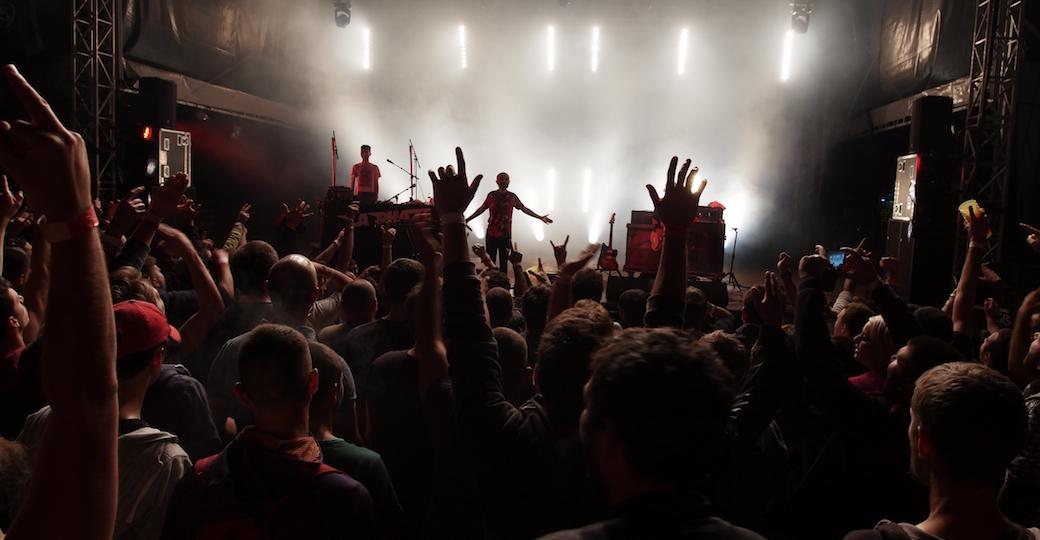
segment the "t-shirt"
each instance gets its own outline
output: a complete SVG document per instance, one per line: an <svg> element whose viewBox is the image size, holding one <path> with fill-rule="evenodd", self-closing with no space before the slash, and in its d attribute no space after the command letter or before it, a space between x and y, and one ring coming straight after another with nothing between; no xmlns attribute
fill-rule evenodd
<svg viewBox="0 0 1040 540"><path fill-rule="evenodd" d="M153 427L176 435L182 447L194 461L219 452L223 446L210 412L209 403L202 383L193 377L185 366L178 364L163 364L159 377L148 389L143 402L141 414Z"/></svg>
<svg viewBox="0 0 1040 540"><path fill-rule="evenodd" d="M384 526L393 523L401 510L394 488L381 456L373 451L350 443L340 438L318 441L324 463L346 473L359 482L367 489L372 499L378 522Z"/></svg>
<svg viewBox="0 0 1040 540"><path fill-rule="evenodd" d="M354 188L355 194L360 193L379 193L379 179L381 175L379 168L375 164L362 162L354 165L351 172L351 176L355 183Z"/></svg>
<svg viewBox="0 0 1040 540"><path fill-rule="evenodd" d="M41 374L42 346L41 340L37 339L33 344L28 347L12 351L0 359L0 437L12 440L19 434L27 417L38 410L47 403L43 394Z"/></svg>
<svg viewBox="0 0 1040 540"><path fill-rule="evenodd" d="M409 349L414 345L414 333L406 323L382 318L356 327L347 334L342 349L335 349L346 361L354 377L358 393L358 398L362 400L367 399L368 391L368 378L372 364L378 357L386 352Z"/></svg>
<svg viewBox="0 0 1040 540"><path fill-rule="evenodd" d="M901 531L911 540L943 540L943 538L932 535L913 525L908 523L901 523L895 524L886 520L880 523L876 529L868 531L856 531L849 533L844 540L871 540L881 538L888 538L889 536L882 537L878 530L882 528L891 530L894 528ZM1015 530L1002 537L1002 540L1033 540L1040 539L1040 530L1034 528L1028 529L1015 525Z"/></svg>
<svg viewBox="0 0 1040 540"><path fill-rule="evenodd" d="M503 191L497 190L489 193L484 203L488 207L490 216L488 225L487 236L498 238L511 237L511 226L513 211L515 207L519 205L519 199L515 194L509 191Z"/></svg>

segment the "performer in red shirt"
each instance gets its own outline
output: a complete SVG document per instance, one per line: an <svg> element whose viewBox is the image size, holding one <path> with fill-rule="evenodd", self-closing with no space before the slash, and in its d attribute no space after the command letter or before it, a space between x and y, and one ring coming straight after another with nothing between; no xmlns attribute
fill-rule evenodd
<svg viewBox="0 0 1040 540"><path fill-rule="evenodd" d="M351 170L351 187L353 192L360 202L367 204L372 204L378 201L379 193L379 180L381 176L379 167L369 161L371 154L371 148L368 144L361 146L361 155L362 161L354 165Z"/></svg>
<svg viewBox="0 0 1040 540"><path fill-rule="evenodd" d="M486 239L486 248L489 256L504 272L507 266L508 256L511 247L511 235L512 217L514 208L547 224L553 223L547 215L538 215L524 205L516 195L508 190L510 179L509 175L504 172L498 175L496 179L499 189L488 194L486 200L474 214L467 218L467 222L476 218L486 211L490 210L490 214Z"/></svg>

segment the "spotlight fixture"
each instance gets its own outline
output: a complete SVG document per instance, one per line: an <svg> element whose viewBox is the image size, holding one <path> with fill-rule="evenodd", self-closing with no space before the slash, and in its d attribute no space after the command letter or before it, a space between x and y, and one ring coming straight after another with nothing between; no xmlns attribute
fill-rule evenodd
<svg viewBox="0 0 1040 540"><path fill-rule="evenodd" d="M795 33L804 34L808 31L810 19L813 9L813 4L810 2L790 3L792 11L791 16L791 28Z"/></svg>
<svg viewBox="0 0 1040 540"><path fill-rule="evenodd" d="M351 0L335 0L333 3L334 13L336 25L341 28L345 28L350 24L351 18Z"/></svg>

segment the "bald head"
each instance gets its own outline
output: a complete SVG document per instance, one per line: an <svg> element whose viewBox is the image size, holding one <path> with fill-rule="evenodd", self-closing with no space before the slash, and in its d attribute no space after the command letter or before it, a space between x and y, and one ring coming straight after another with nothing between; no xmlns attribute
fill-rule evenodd
<svg viewBox="0 0 1040 540"><path fill-rule="evenodd" d="M368 322L374 319L378 307L376 290L368 280L358 279L347 285L341 292L341 312L344 323L354 326Z"/></svg>
<svg viewBox="0 0 1040 540"><path fill-rule="evenodd" d="M268 276L267 289L275 308L284 311L291 311L309 309L314 301L318 285L317 275L313 264L306 258L300 255L289 255L279 260L272 266Z"/></svg>

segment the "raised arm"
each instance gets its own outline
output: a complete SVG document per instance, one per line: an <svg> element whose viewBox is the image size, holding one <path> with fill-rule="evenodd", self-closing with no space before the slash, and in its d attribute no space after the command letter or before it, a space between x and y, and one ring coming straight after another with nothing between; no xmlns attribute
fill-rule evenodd
<svg viewBox="0 0 1040 540"><path fill-rule="evenodd" d="M381 266L384 271L389 267L393 260L393 244L395 240L397 232L395 228L391 227L386 227L385 225L381 227Z"/></svg>
<svg viewBox="0 0 1040 540"><path fill-rule="evenodd" d="M32 343L38 336L45 320L46 310L49 297L51 268L51 245L45 238L40 227L36 227L33 239L33 250L30 273L25 288L24 303L29 315L29 321L23 332L23 339L25 343Z"/></svg>
<svg viewBox="0 0 1040 540"><path fill-rule="evenodd" d="M987 248L987 238L990 230L988 216L981 210L970 208L967 226L968 230L969 244L953 304L953 330L961 334L966 334L970 332L972 327L972 311L974 306L983 257Z"/></svg>
<svg viewBox="0 0 1040 540"><path fill-rule="evenodd" d="M526 274L522 267L523 254L517 251L517 244L514 242L508 258L513 271L514 279L514 299L518 299L522 298L528 289L529 285Z"/></svg>
<svg viewBox="0 0 1040 540"><path fill-rule="evenodd" d="M199 310L186 321L180 329L182 341L179 350L182 356L187 357L200 345L224 313L225 307L217 286L191 242L183 233L163 223L158 230L165 240L165 247L168 253L182 258L187 269L194 289L197 295Z"/></svg>
<svg viewBox="0 0 1040 540"><path fill-rule="evenodd" d="M598 248L597 244L590 244L578 255L577 259L566 263L559 269L559 273L556 279L552 284L550 294L549 308L547 322L553 319L573 304L571 294L573 276L588 265L594 256Z"/></svg>
<svg viewBox="0 0 1040 540"><path fill-rule="evenodd" d="M245 203L240 209L235 221L229 234L223 245L223 249L230 253L235 251L240 245L244 243L244 239L247 231L246 226L251 216L251 203Z"/></svg>
<svg viewBox="0 0 1040 540"><path fill-rule="evenodd" d="M1012 332L1008 358L1008 366L1009 374L1019 386L1024 388L1040 377L1035 363L1025 361L1032 339L1032 321L1035 314L1040 313L1040 288L1029 293L1023 300L1015 317Z"/></svg>
<svg viewBox="0 0 1040 540"><path fill-rule="evenodd" d="M157 229L162 222L175 212L180 200L188 186L189 181L187 175L178 172L174 177L168 179L164 185L153 190L152 199L148 207L148 211L142 215L131 237L127 241L112 266L116 267L129 266L139 269L143 266L144 260L148 254Z"/></svg>
<svg viewBox="0 0 1040 540"><path fill-rule="evenodd" d="M4 175L0 177L0 270L4 269L3 262L3 252L6 245L6 232L11 221L21 208L24 200L24 196L22 192L12 193L9 188L7 176Z"/></svg>
<svg viewBox="0 0 1040 540"><path fill-rule="evenodd" d="M689 229L696 217L700 197L708 182L703 180L695 191L692 186L699 168L690 169L691 160L686 160L676 177L678 158L673 156L669 164L663 198L651 184L646 186L654 206L655 214L664 226L665 236L657 273L648 304L646 323L647 327L682 327L686 288L688 280L687 269L687 238Z"/></svg>
<svg viewBox="0 0 1040 540"><path fill-rule="evenodd" d="M420 400L425 402L429 391L434 384L447 379L449 375L447 352L443 337L443 315L442 292L440 280L440 268L443 255L443 249L433 233L433 228L430 216L426 215L416 219L411 226L411 232L420 252L425 271L418 299L417 310L424 315L418 319L415 331L415 344L413 349L418 365L419 392Z"/></svg>
<svg viewBox="0 0 1040 540"><path fill-rule="evenodd" d="M92 204L89 165L83 137L64 128L47 104L12 66L6 66L3 73L12 90L27 110L30 121L12 124L0 121L0 165L22 186L31 205L42 210L57 238L67 237L53 245L53 304L48 307L48 328L43 345L42 384L53 410L40 446L27 497L11 528L10 538L64 538L111 539L114 529L117 495L117 463L116 446L118 409L115 370L115 339L114 322L103 252L94 229L98 223Z"/></svg>
<svg viewBox="0 0 1040 540"><path fill-rule="evenodd" d="M539 220L547 224L553 223L553 220L549 218L548 214L544 215L540 215L531 210L523 204L521 200L517 196L516 201L516 208L520 210L529 216Z"/></svg>

